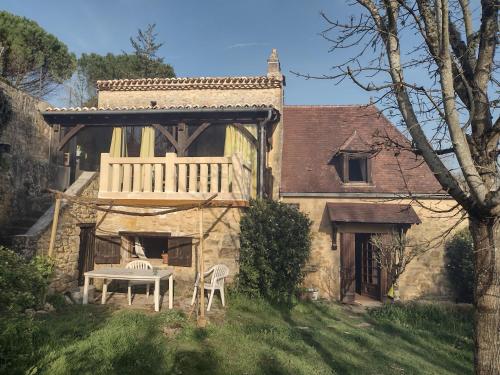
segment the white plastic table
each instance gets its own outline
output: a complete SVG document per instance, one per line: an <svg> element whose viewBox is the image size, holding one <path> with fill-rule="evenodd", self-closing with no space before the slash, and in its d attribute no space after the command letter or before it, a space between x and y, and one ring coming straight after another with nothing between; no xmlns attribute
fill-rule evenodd
<svg viewBox="0 0 500 375"><path fill-rule="evenodd" d="M144 270L136 269L114 268L110 268L106 269L102 269L85 272L84 291L82 304L88 304L88 293L89 279L103 279L102 299L100 303L105 304L107 296L107 287L110 280L133 280L150 281L154 282L154 307L155 311L159 311L160 281L167 278L169 279L169 309L173 309L173 269L163 269L159 270L155 269Z"/></svg>

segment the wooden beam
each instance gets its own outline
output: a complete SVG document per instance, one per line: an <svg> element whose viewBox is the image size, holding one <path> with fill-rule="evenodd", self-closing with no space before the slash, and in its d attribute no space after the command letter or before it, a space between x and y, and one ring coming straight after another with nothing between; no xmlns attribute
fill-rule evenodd
<svg viewBox="0 0 500 375"><path fill-rule="evenodd" d="M67 200L84 204L90 204L100 206L109 206L113 207L117 206L126 207L149 208L187 208L185 209L195 208L200 206L207 207L236 207L240 208L249 206L249 202L246 200L234 199L219 199L219 194L215 193L207 198L199 199L174 199L176 198L164 199L160 198L156 199L142 199L120 198L116 199L104 198L76 197L68 195L60 191L51 189L45 189L49 192L57 195Z"/></svg>
<svg viewBox="0 0 500 375"><path fill-rule="evenodd" d="M177 151L178 151L179 147L179 145L172 134L169 131L159 124L153 124L152 126L162 134L164 135Z"/></svg>
<svg viewBox="0 0 500 375"><path fill-rule="evenodd" d="M54 247L55 243L57 229L58 223L59 214L61 205L61 200L60 198L56 198L52 224L50 239L48 252L48 256L51 257L53 256Z"/></svg>
<svg viewBox="0 0 500 375"><path fill-rule="evenodd" d="M239 122L238 124L234 124L243 135L256 147L258 146L258 141L256 137L247 129L241 124Z"/></svg>
<svg viewBox="0 0 500 375"><path fill-rule="evenodd" d="M80 124L73 127L65 134L63 138L59 143L58 147L58 151L61 151L66 144L81 130L87 125Z"/></svg>
<svg viewBox="0 0 500 375"><path fill-rule="evenodd" d="M187 124L182 122L178 124L177 129L177 139L178 145L177 152L177 156L181 157L185 156L185 153L187 148L186 146L188 138Z"/></svg>
<svg viewBox="0 0 500 375"><path fill-rule="evenodd" d="M152 237L171 237L171 232L161 232L143 231L137 230L139 231L118 231L118 233L121 237L121 235L126 236L131 236Z"/></svg>
<svg viewBox="0 0 500 375"><path fill-rule="evenodd" d="M196 129L193 133L187 140L184 146L185 147L184 151L186 151L193 142L208 128L211 124L212 123L206 122L196 128Z"/></svg>
<svg viewBox="0 0 500 375"><path fill-rule="evenodd" d="M200 314L197 323L198 327L203 328L206 326L205 311L205 306L204 285L205 287L204 276L205 271L204 268L204 242L203 219L203 209L201 206L199 209L199 234L200 238L199 243L199 273L200 277L199 282L200 304Z"/></svg>

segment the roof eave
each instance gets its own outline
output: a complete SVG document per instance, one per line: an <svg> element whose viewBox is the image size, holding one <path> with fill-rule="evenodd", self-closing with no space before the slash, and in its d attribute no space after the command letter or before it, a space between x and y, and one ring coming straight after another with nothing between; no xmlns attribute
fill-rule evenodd
<svg viewBox="0 0 500 375"><path fill-rule="evenodd" d="M175 109L157 109L135 110L100 110L74 111L70 110L58 111L42 111L41 113L45 121L50 125L57 124L63 126L73 126L79 124L91 126L142 126L157 123L165 124L193 120L211 120L217 122L237 121L243 123L253 123L266 119L271 111L272 113L272 121L277 121L280 115L277 109L270 107L246 108L197 108Z"/></svg>

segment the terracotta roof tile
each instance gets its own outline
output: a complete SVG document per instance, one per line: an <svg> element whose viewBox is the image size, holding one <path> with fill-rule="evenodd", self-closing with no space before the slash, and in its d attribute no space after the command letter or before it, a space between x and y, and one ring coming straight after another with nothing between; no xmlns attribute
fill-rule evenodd
<svg viewBox="0 0 500 375"><path fill-rule="evenodd" d="M388 204L364 203L326 203L330 221L340 223L340 222L349 223L373 223L396 224L419 224L421 222L418 216L410 205Z"/></svg>
<svg viewBox="0 0 500 375"><path fill-rule="evenodd" d="M285 106L283 112L284 132L281 191L285 193L341 193L345 192L360 193L388 193L403 194L414 193L430 194L443 193L437 180L422 159L409 152L403 151L396 157L392 150L380 150L372 160L372 184L357 183L345 184L341 180L331 162L333 156L356 132L357 146L365 142L372 144L376 132L382 131L394 139L404 143L409 141L385 117L381 115L375 106L358 105L340 106Z"/></svg>
<svg viewBox="0 0 500 375"><path fill-rule="evenodd" d="M44 110L48 112L83 112L106 111L130 111L149 110L153 111L158 110L173 110L196 109L237 109L260 108L273 108L272 104L236 104L234 105L224 105L202 106L193 105L179 106L133 106L111 107L72 107L68 108L64 107L49 107Z"/></svg>
<svg viewBox="0 0 500 375"><path fill-rule="evenodd" d="M175 90L208 89L255 89L278 88L282 87L282 80L274 77L260 76L252 76L244 77L212 77L174 78L155 78L133 79L103 80L97 81L97 89L101 91L138 91L161 90Z"/></svg>

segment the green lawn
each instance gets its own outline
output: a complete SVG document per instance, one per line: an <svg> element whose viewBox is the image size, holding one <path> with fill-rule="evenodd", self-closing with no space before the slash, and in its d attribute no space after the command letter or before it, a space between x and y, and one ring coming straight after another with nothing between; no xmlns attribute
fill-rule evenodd
<svg viewBox="0 0 500 375"><path fill-rule="evenodd" d="M472 316L470 310L432 305L399 307L391 306L359 315L337 304L316 303L298 304L290 312L258 301L250 301L232 296L224 322L209 325L205 330L198 329L181 314L174 312L165 312L158 314L128 310L117 311L99 306L71 306L57 313L43 318L36 345L39 349L33 373L52 374L328 374L472 374Z"/></svg>

